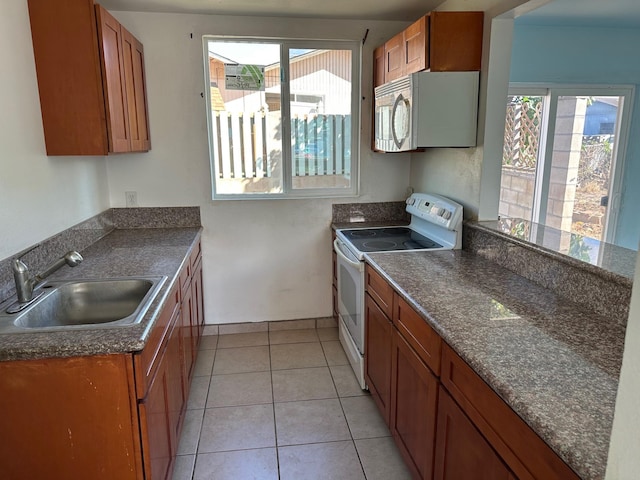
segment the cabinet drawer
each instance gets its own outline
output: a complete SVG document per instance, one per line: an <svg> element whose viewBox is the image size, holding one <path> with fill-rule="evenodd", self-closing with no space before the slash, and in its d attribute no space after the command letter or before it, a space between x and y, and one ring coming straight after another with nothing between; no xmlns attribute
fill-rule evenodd
<svg viewBox="0 0 640 480"><path fill-rule="evenodd" d="M157 369L163 354L164 346L166 344L167 334L170 330L171 325L175 320L176 316L176 312L179 307L179 287L176 285L169 294L164 307L158 317L144 349L134 355L134 364L136 383L137 396L140 400L145 396Z"/></svg>
<svg viewBox="0 0 640 480"><path fill-rule="evenodd" d="M196 265L201 259L202 250L201 249L202 247L200 239L194 247L190 256L190 261L191 269L194 270Z"/></svg>
<svg viewBox="0 0 640 480"><path fill-rule="evenodd" d="M179 275L179 280L180 290L182 293L182 297L184 297L186 290L190 288L192 272L192 268L190 263L191 262L187 261L184 266Z"/></svg>
<svg viewBox="0 0 640 480"><path fill-rule="evenodd" d="M376 302L387 317L392 318L393 289L390 284L379 274L368 265L365 265L365 288L366 290Z"/></svg>
<svg viewBox="0 0 640 480"><path fill-rule="evenodd" d="M575 480L579 478L551 449L448 345L444 344L442 354L442 371L441 380L443 385L482 434L519 479Z"/></svg>
<svg viewBox="0 0 640 480"><path fill-rule="evenodd" d="M396 298L395 303L395 309L393 317L393 321L399 331L405 339L415 350L420 357L433 372L439 377L440 371L440 365L442 342L441 338L413 308L403 299L397 294L395 294Z"/></svg>

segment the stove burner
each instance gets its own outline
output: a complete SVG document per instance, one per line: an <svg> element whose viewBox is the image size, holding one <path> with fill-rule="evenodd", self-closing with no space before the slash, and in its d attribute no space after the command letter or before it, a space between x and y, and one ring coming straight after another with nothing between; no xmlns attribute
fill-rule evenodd
<svg viewBox="0 0 640 480"><path fill-rule="evenodd" d="M371 241L365 242L364 241L363 246L369 249L388 250L392 249L397 246L397 243L392 241L376 240Z"/></svg>
<svg viewBox="0 0 640 480"><path fill-rule="evenodd" d="M354 230L350 232L350 236L355 237L369 237L377 235L375 230Z"/></svg>
<svg viewBox="0 0 640 480"><path fill-rule="evenodd" d="M408 249L417 249L424 248L424 246L417 242L413 240L408 240L402 243Z"/></svg>

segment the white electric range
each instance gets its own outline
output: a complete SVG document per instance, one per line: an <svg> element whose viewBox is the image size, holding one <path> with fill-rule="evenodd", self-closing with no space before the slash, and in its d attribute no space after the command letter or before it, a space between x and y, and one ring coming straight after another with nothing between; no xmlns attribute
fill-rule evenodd
<svg viewBox="0 0 640 480"><path fill-rule="evenodd" d="M364 315L364 254L378 252L429 251L460 249L462 242L462 224L463 208L460 204L439 195L422 193L414 193L406 201L406 211L411 214L411 223L407 226L392 226L382 227L337 229L334 246L337 256L339 338L362 389L366 389L364 374L364 356L365 352L364 337L365 322Z"/></svg>

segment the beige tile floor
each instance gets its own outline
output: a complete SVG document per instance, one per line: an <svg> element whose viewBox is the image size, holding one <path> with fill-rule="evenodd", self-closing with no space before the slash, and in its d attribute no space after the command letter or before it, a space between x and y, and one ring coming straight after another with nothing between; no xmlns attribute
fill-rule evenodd
<svg viewBox="0 0 640 480"><path fill-rule="evenodd" d="M390 435L369 394L360 389L339 341L336 328L324 328L245 333L203 337L196 366L182 435L179 445L173 480L307 480L401 480L410 478Z"/></svg>

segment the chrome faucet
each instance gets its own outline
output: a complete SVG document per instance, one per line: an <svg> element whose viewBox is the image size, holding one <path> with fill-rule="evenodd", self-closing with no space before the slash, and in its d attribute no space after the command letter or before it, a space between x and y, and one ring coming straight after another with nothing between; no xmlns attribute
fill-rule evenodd
<svg viewBox="0 0 640 480"><path fill-rule="evenodd" d="M25 303L31 301L33 297L33 290L47 277L60 268L65 264L74 267L81 263L83 258L77 251L69 251L62 257L58 259L50 265L42 272L32 277L26 264L19 258L14 260L12 266L16 288L17 295L19 303Z"/></svg>

